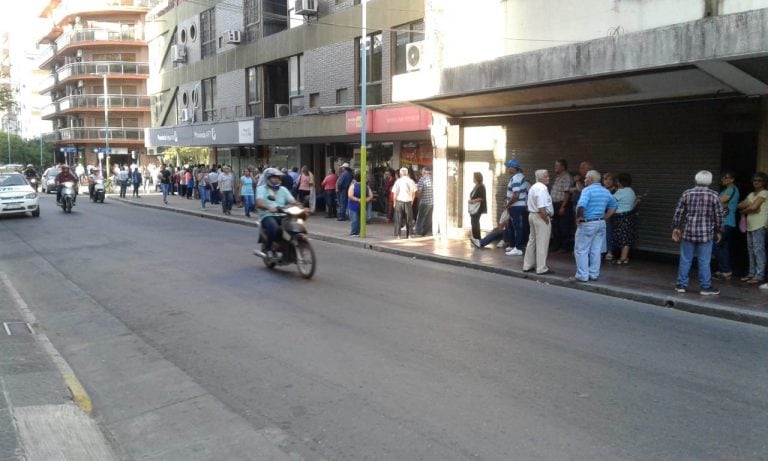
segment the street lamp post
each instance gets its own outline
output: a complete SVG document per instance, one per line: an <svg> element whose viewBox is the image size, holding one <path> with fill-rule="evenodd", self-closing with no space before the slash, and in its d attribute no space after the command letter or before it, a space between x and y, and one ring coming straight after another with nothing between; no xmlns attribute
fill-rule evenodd
<svg viewBox="0 0 768 461"><path fill-rule="evenodd" d="M361 57L361 143L360 152L361 158L360 171L361 177L360 188L359 233L361 238L366 238L367 228L366 224L367 218L367 143L366 139L367 125L367 48L368 44L367 27L367 10L366 8L367 0L362 0L362 18ZM371 39L371 47L373 47L373 42Z"/></svg>
<svg viewBox="0 0 768 461"><path fill-rule="evenodd" d="M5 126L7 135L8 157L8 164L12 163L11 149L10 130L10 114L7 114L4 116L5 120Z"/></svg>
<svg viewBox="0 0 768 461"><path fill-rule="evenodd" d="M104 111L105 133L105 151L104 155L107 156L107 168L109 171L109 122L108 124L109 118L109 108L107 80L107 73L103 73ZM100 177L104 178L102 171L102 156L99 156L99 169Z"/></svg>

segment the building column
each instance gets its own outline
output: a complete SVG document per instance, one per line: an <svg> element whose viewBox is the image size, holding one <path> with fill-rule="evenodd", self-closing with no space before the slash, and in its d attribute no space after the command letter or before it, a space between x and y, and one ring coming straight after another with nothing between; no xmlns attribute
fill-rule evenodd
<svg viewBox="0 0 768 461"><path fill-rule="evenodd" d="M768 97L764 96L761 99L759 118L759 127L757 152L756 171L768 171Z"/></svg>

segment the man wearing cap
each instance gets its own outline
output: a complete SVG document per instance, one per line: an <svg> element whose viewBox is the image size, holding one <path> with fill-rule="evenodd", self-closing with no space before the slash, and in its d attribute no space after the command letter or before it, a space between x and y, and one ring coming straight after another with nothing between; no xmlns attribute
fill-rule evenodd
<svg viewBox="0 0 768 461"><path fill-rule="evenodd" d="M511 176L508 184L506 196L506 207L508 208L510 224L507 228L507 241L510 246L505 253L507 256L518 256L523 255L522 249L527 241L526 228L527 220L526 216L527 206L527 194L529 185L517 160L513 159L505 162L508 172Z"/></svg>
<svg viewBox="0 0 768 461"><path fill-rule="evenodd" d="M616 200L611 194L601 183L602 176L597 170L589 170L585 176L585 186L577 203L576 220L576 229L574 251L577 269L576 275L568 280L575 282L584 282L597 280L600 274L601 252L606 230L606 221L612 217L618 205Z"/></svg>
<svg viewBox="0 0 768 461"><path fill-rule="evenodd" d="M430 234L432 230L433 194L433 186L432 182L431 171L429 167L424 167L421 171L421 176L417 184L417 191L416 195L418 198L417 215L415 227L415 234L423 236Z"/></svg>
<svg viewBox="0 0 768 461"><path fill-rule="evenodd" d="M344 163L340 166L342 171L338 178L336 185L336 189L338 200L338 210L337 221L345 221L347 217L348 191L353 179L352 171L349 166L349 163Z"/></svg>

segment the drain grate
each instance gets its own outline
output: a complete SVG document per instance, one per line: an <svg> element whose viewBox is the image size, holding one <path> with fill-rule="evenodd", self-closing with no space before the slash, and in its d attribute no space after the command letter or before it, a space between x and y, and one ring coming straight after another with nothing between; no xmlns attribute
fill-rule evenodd
<svg viewBox="0 0 768 461"><path fill-rule="evenodd" d="M11 322L3 322L3 326L5 331L8 336L19 335L27 335L34 334L34 331L32 327L29 323L17 321Z"/></svg>

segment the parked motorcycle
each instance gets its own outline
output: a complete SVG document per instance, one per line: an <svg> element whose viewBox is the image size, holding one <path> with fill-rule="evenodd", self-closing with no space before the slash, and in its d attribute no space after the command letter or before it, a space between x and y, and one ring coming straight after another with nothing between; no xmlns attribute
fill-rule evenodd
<svg viewBox="0 0 768 461"><path fill-rule="evenodd" d="M71 213L72 207L74 203L75 199L75 195L74 182L70 181L66 181L62 183L61 196L61 200L59 203L65 213Z"/></svg>
<svg viewBox="0 0 768 461"><path fill-rule="evenodd" d="M296 264L299 274L309 280L314 274L316 267L316 261L315 254L307 235L308 231L305 222L308 214L306 210L296 206L286 208L278 209L283 216L281 225L282 229L282 234L276 242L278 249L274 251L267 247L268 238L263 229L260 227L260 236L261 250L255 250L254 254L262 258L266 266L271 269L277 266Z"/></svg>
<svg viewBox="0 0 768 461"><path fill-rule="evenodd" d="M104 183L104 180L100 179L96 179L93 184L93 190L91 196L91 200L96 203L104 203L105 195L106 191Z"/></svg>

